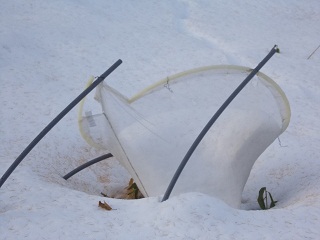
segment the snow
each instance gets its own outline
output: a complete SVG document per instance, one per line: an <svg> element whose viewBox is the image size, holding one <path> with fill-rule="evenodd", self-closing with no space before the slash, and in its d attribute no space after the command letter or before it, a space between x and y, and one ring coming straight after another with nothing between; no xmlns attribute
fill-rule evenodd
<svg viewBox="0 0 320 240"><path fill-rule="evenodd" d="M82 140L77 127L77 109L73 109L30 153L7 180L0 190L0 239L247 239L319 239L320 209L320 122L319 50L307 59L319 45L320 23L320 4L318 0L300 1L296 0L242 1L190 1L121 1L115 2L99 0L92 1L72 0L43 1L38 0L22 1L1 1L0 20L0 79L1 83L0 136L0 172L1 176L29 143L58 113L82 91L90 75L100 75L120 57L124 63L105 80L124 95L130 96L150 84L169 75L192 68L216 64L236 64L254 68L276 43L281 50L261 70L279 84L288 97L292 112L291 122L287 130L256 161L243 192L241 209L234 209L219 200L207 195L194 192L178 195L160 204L161 196L136 200L127 200L112 198L119 195L130 179L129 175L113 158L96 164L65 181L62 176L87 161L105 153L91 148ZM260 212L256 199L260 187L266 187L278 202L275 208ZM105 201L115 210L107 211L98 207L98 201ZM90 96L87 102L89 106L97 106ZM100 192L107 192L110 198L103 197Z"/></svg>

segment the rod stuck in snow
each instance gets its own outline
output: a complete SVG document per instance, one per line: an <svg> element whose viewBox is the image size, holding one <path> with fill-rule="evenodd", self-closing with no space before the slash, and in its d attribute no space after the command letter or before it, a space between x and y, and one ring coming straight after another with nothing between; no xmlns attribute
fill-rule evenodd
<svg viewBox="0 0 320 240"><path fill-rule="evenodd" d="M24 150L17 158L7 170L1 178L0 181L0 189L2 186L15 169L22 161L27 155L37 144L62 118L74 107L87 95L102 82L109 75L122 63L122 59L119 59L108 69L99 77L86 89L77 97L61 112L57 115L57 117L52 120L37 136Z"/></svg>
<svg viewBox="0 0 320 240"><path fill-rule="evenodd" d="M193 143L184 157L176 171L163 197L162 202L167 200L169 197L180 175L190 158L193 153L203 138L215 122L223 112L233 100L250 81L259 71L272 56L277 52L279 52L279 49L277 45L275 45L268 54L250 73L234 91L227 99L213 116L205 126Z"/></svg>

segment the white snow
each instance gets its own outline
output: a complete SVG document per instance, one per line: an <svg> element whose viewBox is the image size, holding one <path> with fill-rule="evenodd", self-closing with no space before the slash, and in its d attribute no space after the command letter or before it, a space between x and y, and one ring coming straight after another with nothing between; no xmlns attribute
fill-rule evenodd
<svg viewBox="0 0 320 240"><path fill-rule="evenodd" d="M84 170L66 181L61 177L83 163L105 153L93 149L82 140L77 127L77 109L72 110L30 153L7 180L0 190L0 239L229 239L320 239L320 87L319 83L320 49L307 59L320 43L320 4L319 0L300 1L296 0L242 1L230 0L224 1L192 0L132 1L35 0L23 1L0 1L0 102L0 172L1 176L24 149L53 118L82 91L90 75L100 75L120 57L124 63L105 80L123 94L129 96L146 86L169 75L192 68L217 64L236 64L254 68L276 43L282 51L273 57L261 70L280 85L290 101L292 113L291 123L286 131L263 154L255 164L243 193L241 210L234 209L219 200L204 194L192 192L173 197L160 204L160 197L135 200L125 200L102 197L100 192L108 193L110 197L119 194L126 185L130 177L115 159L100 162ZM266 187L278 202L275 208L260 212L256 199L260 187ZM105 201L115 210L107 211L98 207L98 201ZM86 104L99 108L90 95Z"/></svg>

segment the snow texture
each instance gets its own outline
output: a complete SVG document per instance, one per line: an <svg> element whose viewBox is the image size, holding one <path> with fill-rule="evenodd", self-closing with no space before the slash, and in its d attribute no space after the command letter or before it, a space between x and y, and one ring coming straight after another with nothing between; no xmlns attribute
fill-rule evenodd
<svg viewBox="0 0 320 240"><path fill-rule="evenodd" d="M73 110L37 145L17 168L0 190L0 239L217 239L319 239L320 233L320 122L320 91L319 78L320 50L309 56L319 46L320 24L320 4L319 0L300 1L296 0L228 1L191 0L135 1L72 0L66 1L31 0L27 1L1 1L0 20L0 102L0 176L4 173L14 160L42 129L70 102L82 91L90 75L100 75L120 57L124 63L106 79L111 86L128 96L164 77L189 69L208 65L233 64L254 68L276 43L280 49L280 54L275 55L262 70L279 84L289 99L292 112L291 122L287 130L256 161L242 195L241 209L234 209L214 197L194 192L174 196L164 203L160 203L161 196L136 200L124 200L112 198L122 192L131 177L114 158L96 164L65 181L62 176L87 161L105 153L92 148L83 141L77 128L77 109ZM275 208L260 212L256 198L261 187L266 187L278 202ZM98 207L98 201L105 201L115 210L107 211ZM87 107L97 106L93 113L101 111L97 105L90 102L93 97L88 97ZM102 197L101 192L107 193L110 198Z"/></svg>

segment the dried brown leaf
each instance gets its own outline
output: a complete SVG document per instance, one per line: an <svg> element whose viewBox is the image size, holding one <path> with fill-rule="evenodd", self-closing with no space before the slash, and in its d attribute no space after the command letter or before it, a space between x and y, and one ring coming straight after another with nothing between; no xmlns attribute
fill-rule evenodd
<svg viewBox="0 0 320 240"><path fill-rule="evenodd" d="M109 211L113 209L104 201L103 204L100 200L99 202L99 207L103 208L104 209Z"/></svg>
<svg viewBox="0 0 320 240"><path fill-rule="evenodd" d="M133 178L131 178L128 184L128 187L126 188L130 188L130 187L134 182Z"/></svg>

